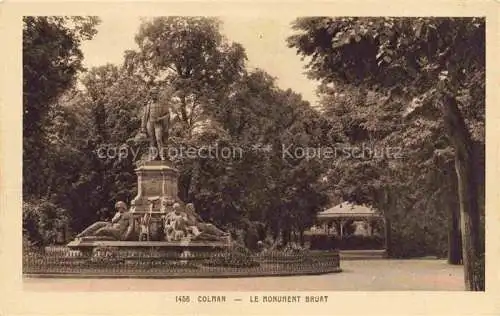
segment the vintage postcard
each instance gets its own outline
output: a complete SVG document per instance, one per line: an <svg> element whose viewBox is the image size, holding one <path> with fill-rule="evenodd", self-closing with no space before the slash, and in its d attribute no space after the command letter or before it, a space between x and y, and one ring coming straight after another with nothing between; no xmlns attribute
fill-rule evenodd
<svg viewBox="0 0 500 316"><path fill-rule="evenodd" d="M496 106L499 6L495 1L373 2L146 2L5 2L0 5L2 39L1 206L2 276L1 315L62 314L170 315L381 314L491 315L500 313L498 260L499 220L496 193L499 115Z"/></svg>

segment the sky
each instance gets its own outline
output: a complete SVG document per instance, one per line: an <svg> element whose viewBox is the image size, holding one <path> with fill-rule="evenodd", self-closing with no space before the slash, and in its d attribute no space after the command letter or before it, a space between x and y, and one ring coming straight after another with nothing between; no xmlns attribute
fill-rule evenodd
<svg viewBox="0 0 500 316"><path fill-rule="evenodd" d="M277 79L277 85L284 90L289 88L298 93L302 94L303 99L315 105L318 99L315 92L318 83L307 78L304 72L305 61L301 61L300 56L296 55L295 50L286 46L286 38L291 35L290 18L272 18L219 17L223 23L221 31L230 41L242 44L246 51L248 59L247 65L250 69L259 68L264 70ZM82 50L84 54L84 63L87 68L103 65L107 63L119 64L123 62L123 54L125 50L138 48L133 40L140 24L140 17L127 17L125 20L123 16L103 16L101 24L97 27L98 33L93 39L82 44Z"/></svg>

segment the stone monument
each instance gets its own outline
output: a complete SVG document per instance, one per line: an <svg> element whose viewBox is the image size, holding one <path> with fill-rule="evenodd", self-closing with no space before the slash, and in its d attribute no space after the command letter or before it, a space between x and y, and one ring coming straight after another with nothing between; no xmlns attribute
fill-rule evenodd
<svg viewBox="0 0 500 316"><path fill-rule="evenodd" d="M205 223L196 213L192 204L188 204L184 210L178 197L178 179L179 173L165 154L166 145L168 141L168 133L170 121L170 110L168 104L160 101L158 97L158 89L152 89L150 99L145 107L141 123L141 129L134 139L136 143L149 142L149 150L139 161L135 170L137 175L137 195L131 202L130 210L125 212L117 213L111 223L101 222L95 223L78 235L76 239L68 244L69 248L79 249L90 248L99 246L145 248L152 247L181 248L187 251L186 247L190 248L203 247L226 247L230 245L230 236L210 223ZM120 218L130 218L130 226L126 235L104 235L97 228L104 227L111 227ZM91 233L99 232L96 237ZM105 232L107 228L101 231Z"/></svg>
<svg viewBox="0 0 500 316"><path fill-rule="evenodd" d="M161 234L162 220L175 200L177 200L178 192L177 180L179 175L178 170L173 167L167 158L165 152L167 147L170 123L170 108L168 102L162 102L158 88L155 87L150 90L150 95L141 118L141 129L134 139L138 142L146 140L149 142L149 149L147 154L143 156L136 171L138 179L138 193L131 203L131 212L136 219L136 223L141 227L140 238L148 240L161 240ZM171 95L171 91L167 89L167 94Z"/></svg>

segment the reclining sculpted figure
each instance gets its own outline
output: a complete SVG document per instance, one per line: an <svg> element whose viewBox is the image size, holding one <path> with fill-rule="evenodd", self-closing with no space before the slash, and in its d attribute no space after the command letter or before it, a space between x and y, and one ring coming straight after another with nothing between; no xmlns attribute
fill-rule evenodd
<svg viewBox="0 0 500 316"><path fill-rule="evenodd" d="M230 235L229 233L225 232L218 228L214 225L210 223L204 222L200 216L196 213L195 208L193 203L188 203L185 208L185 212L187 220L187 224L190 228L196 239L218 240L222 237L226 237Z"/></svg>
<svg viewBox="0 0 500 316"><path fill-rule="evenodd" d="M92 224L75 237L77 238L95 240L128 240L133 232L134 223L133 218L127 207L126 202L118 201L115 205L117 212L111 221L112 222L106 222L102 221Z"/></svg>
<svg viewBox="0 0 500 316"><path fill-rule="evenodd" d="M166 239L168 241L178 241L185 237L189 237L193 240L206 240L217 241L229 236L229 234L221 230L214 225L213 224L204 222L201 218L195 211L194 205L191 203L187 204L183 210L178 202L173 205L173 210L166 215L164 224Z"/></svg>

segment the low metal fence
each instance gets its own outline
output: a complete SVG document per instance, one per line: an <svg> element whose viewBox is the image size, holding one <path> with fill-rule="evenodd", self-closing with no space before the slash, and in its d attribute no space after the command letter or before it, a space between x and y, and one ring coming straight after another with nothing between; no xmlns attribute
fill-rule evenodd
<svg viewBox="0 0 500 316"><path fill-rule="evenodd" d="M339 255L337 251L305 251L292 253L274 252L255 254L221 251L212 252L206 251L164 251L157 249L144 250L102 249L94 249L91 254L60 248L61 249L31 250L23 252L23 272L24 276L41 277L53 276L58 277L158 277L205 277L260 276L310 274L318 274L340 272Z"/></svg>

